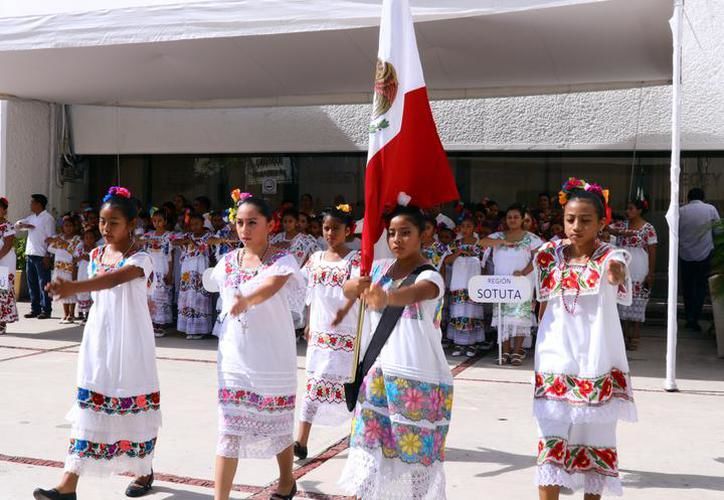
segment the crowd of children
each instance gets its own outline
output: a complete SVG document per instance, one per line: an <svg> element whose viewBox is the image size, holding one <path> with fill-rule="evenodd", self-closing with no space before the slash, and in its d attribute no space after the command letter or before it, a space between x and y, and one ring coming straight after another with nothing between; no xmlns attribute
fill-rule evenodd
<svg viewBox="0 0 724 500"><path fill-rule="evenodd" d="M536 211L514 204L503 211L490 199L469 209L459 204L453 219L437 211L400 206L388 218L388 259L375 260L370 277L360 276L359 240L350 206L342 204L315 215L307 198L304 213L289 205L274 212L264 200L234 189L232 209L222 212L211 211L209 199L198 197L189 209L181 196L146 215L125 188L111 187L99 214L91 209L63 215L59 234L46 239L54 259L51 292L63 305L63 323L87 321L78 370L78 400L69 417L73 424L65 475L55 490L35 490L36 500L73 500L79 476L99 468L136 475L129 497L146 493L154 482L151 464L161 417L153 340L174 326L191 340L218 335L218 398L219 432L216 466L217 498L228 498L239 457L276 457L281 475L275 499L294 498L293 457L306 458L311 425L336 425L351 417L345 405L345 384L350 379L357 328L358 297L365 297L367 321L378 326L388 305L402 310L388 342L364 378L353 414L350 457L342 477L346 487L362 498L379 498L385 491L414 498L444 498L444 444L452 411L453 379L442 346L449 346L451 355L474 357L494 344L492 329L502 344L501 364L521 365L540 319L535 358L534 412L539 426L538 482L542 498L556 499L561 486L596 496L604 491L619 492L615 430L617 420L636 420L623 337L602 332L621 309L625 320L642 322L653 263L647 256L656 242L652 226L643 220L644 205L638 200L629 204L629 221L610 226L624 246L641 249L640 264L633 265L630 251L610 244L608 202L600 187L571 178L556 203L541 193ZM503 304L498 319L468 295L469 278L482 274L529 276L539 302ZM307 340L306 384L301 405L296 403L296 366L294 331L303 331ZM107 381L88 376L109 360ZM113 383L121 376L135 377L132 386L121 389ZM122 404L127 398L139 406L132 419ZM583 467L593 454L602 458L597 469ZM562 333L576 342L564 342L554 324L568 324ZM141 336L132 334L133 321L142 323ZM296 440L292 437L296 410L299 423ZM99 335L108 320L115 328ZM634 329L630 329L625 345L630 348Z"/></svg>

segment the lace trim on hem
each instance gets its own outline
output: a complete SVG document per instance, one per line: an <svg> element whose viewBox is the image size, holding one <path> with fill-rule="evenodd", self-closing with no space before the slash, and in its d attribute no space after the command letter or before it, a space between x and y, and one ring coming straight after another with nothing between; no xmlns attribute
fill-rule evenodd
<svg viewBox="0 0 724 500"><path fill-rule="evenodd" d="M557 486L574 491L582 490L588 494L602 495L604 493L613 496L623 496L621 477L614 477L604 476L591 471L581 473L581 472L570 474L560 467L552 464L547 463L536 467L535 485L540 486Z"/></svg>
<svg viewBox="0 0 724 500"><path fill-rule="evenodd" d="M69 455L66 457L64 469L67 472L82 476L105 477L114 474L130 474L136 477L148 475L152 473L152 467L153 453L152 453L143 458L118 457L111 460L101 460L86 458L82 458L75 455Z"/></svg>
<svg viewBox="0 0 724 500"><path fill-rule="evenodd" d="M620 399L613 399L603 405L593 407L589 406L573 406L564 401L559 401L540 399L534 399L533 414L535 418L569 422L576 424L583 423L594 423L613 422L618 420L632 422L637 422L637 411L634 402Z"/></svg>

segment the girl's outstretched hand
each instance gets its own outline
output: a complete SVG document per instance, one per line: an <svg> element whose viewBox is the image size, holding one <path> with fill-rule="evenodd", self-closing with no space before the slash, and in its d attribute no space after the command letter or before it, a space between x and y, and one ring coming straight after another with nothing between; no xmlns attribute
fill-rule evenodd
<svg viewBox="0 0 724 500"><path fill-rule="evenodd" d="M387 292L378 285L374 285L370 286L370 288L363 293L363 297L366 301L367 306L371 309L378 311L384 309L388 304L389 298Z"/></svg>
<svg viewBox="0 0 724 500"><path fill-rule="evenodd" d="M55 297L60 299L65 298L74 294L73 286L73 282L60 278L56 278L55 280L47 284L45 288L46 292Z"/></svg>
<svg viewBox="0 0 724 500"><path fill-rule="evenodd" d="M608 267L608 280L610 284L615 285L619 285L625 282L625 266L621 261L611 260Z"/></svg>

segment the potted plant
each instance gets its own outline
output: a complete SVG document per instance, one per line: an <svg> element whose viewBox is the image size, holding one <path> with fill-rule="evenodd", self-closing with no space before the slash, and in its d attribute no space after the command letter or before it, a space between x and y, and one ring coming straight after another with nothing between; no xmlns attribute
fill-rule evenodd
<svg viewBox="0 0 724 500"><path fill-rule="evenodd" d="M26 267L25 249L27 236L23 236L15 239L14 246L16 257L16 267L14 289L16 300L24 299L27 295L27 282L24 276L24 274Z"/></svg>
<svg viewBox="0 0 724 500"><path fill-rule="evenodd" d="M724 357L724 218L713 224L714 240L714 249L711 264L711 275L709 282L717 345L717 352L719 357Z"/></svg>

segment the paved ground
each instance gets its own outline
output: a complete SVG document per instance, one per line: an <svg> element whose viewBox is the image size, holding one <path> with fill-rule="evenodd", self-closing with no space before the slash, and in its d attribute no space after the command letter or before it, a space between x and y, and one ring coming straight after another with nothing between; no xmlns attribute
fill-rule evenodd
<svg viewBox="0 0 724 500"><path fill-rule="evenodd" d="M662 389L665 343L662 327L647 329L640 351L630 356L640 420L639 424L621 424L619 444L626 498L642 500L700 500L724 498L724 359L716 359L713 337L682 334L679 345L679 393L665 393ZM60 476L69 427L63 417L73 402L77 350L82 334L81 327L60 325L55 320L29 320L10 326L8 335L0 337L0 500L26 500L35 486L52 487ZM531 361L519 368L497 367L490 356L470 362L449 358L456 375L454 415L448 442L446 467L449 499L537 499L532 481L536 437L531 411ZM216 427L215 390L215 341L187 341L175 335L158 340L158 359L163 397L164 424L159 439L155 465L158 480L150 499L211 500ZM347 426L313 429L309 460L297 464L296 475L303 493L297 498L345 498L336 483L346 457ZM267 498L277 473L273 461L241 461L233 498ZM116 477L104 480L88 478L81 483L78 497L84 500L121 500L128 478ZM300 391L303 379L304 347L300 346L298 359Z"/></svg>

